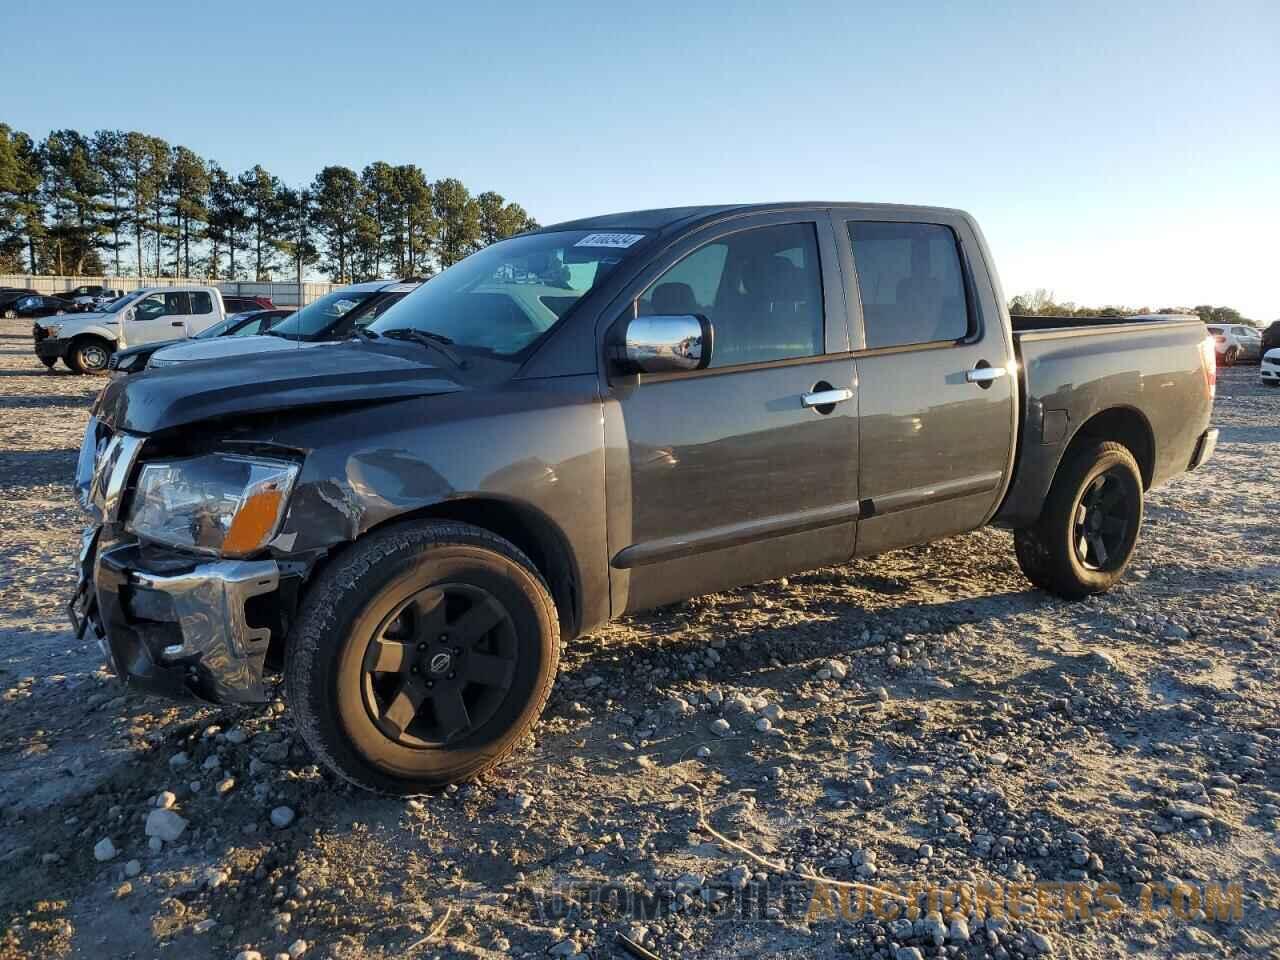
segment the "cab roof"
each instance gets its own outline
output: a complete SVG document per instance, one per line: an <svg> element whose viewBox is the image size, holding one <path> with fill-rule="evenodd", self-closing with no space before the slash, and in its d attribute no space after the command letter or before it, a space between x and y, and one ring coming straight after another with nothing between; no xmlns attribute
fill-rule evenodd
<svg viewBox="0 0 1280 960"><path fill-rule="evenodd" d="M853 206L874 208L888 212L909 212L920 216L929 212L953 214L959 212L951 208L890 204L874 204L851 201L789 201L770 203L705 205L662 208L607 214L567 221L543 227L538 233L568 230L616 230L631 228L663 233L719 219L732 214L741 214L848 207Z"/></svg>

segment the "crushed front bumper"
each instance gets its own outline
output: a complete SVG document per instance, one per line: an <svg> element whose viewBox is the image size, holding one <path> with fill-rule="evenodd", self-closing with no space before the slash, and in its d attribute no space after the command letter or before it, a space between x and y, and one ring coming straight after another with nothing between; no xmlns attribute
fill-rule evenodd
<svg viewBox="0 0 1280 960"><path fill-rule="evenodd" d="M82 552L79 588L68 609L78 637L93 631L113 672L132 686L169 697L205 699L214 702L263 702L269 696L263 673L272 630L250 625L245 606L251 598L278 590L281 575L276 561L196 560L171 554L148 554L134 541L98 547L96 529L90 528Z"/></svg>

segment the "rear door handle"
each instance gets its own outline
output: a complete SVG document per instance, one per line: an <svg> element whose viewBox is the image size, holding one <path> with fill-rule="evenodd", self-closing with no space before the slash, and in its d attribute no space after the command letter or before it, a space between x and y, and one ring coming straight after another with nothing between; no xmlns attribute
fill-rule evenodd
<svg viewBox="0 0 1280 960"><path fill-rule="evenodd" d="M976 367L966 372L965 377L967 382L985 385L991 383L1007 374L1006 368L990 366L991 367Z"/></svg>
<svg viewBox="0 0 1280 960"><path fill-rule="evenodd" d="M170 326L177 327L181 327L185 326L184 321L172 321Z"/></svg>
<svg viewBox="0 0 1280 960"><path fill-rule="evenodd" d="M812 408L833 405L852 399L854 395L852 389L832 389L813 392L802 395L802 403L805 408Z"/></svg>

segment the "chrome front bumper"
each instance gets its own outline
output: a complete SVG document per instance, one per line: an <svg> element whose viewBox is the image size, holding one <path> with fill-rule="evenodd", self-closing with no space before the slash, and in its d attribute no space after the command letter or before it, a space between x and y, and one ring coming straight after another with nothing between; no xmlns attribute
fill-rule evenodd
<svg viewBox="0 0 1280 960"><path fill-rule="evenodd" d="M264 702L269 695L264 680L265 661L271 635L270 628L249 625L245 604L253 597L278 590L280 571L274 560L146 563L137 543L122 543L101 550L92 564L92 599L86 603L82 618L72 615L78 630L93 629L113 670L130 685L172 697L196 697L214 702Z"/></svg>
<svg viewBox="0 0 1280 960"><path fill-rule="evenodd" d="M1219 431L1216 427L1204 432L1198 440L1191 460L1188 466L1188 470L1194 470L1210 458L1216 449L1219 436Z"/></svg>

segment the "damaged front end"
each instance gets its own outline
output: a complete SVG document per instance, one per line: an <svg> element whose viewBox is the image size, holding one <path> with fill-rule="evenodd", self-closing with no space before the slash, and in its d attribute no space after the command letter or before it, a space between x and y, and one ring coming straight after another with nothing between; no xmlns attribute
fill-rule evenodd
<svg viewBox="0 0 1280 960"><path fill-rule="evenodd" d="M193 697L216 702L262 702L270 697L266 674L273 636L283 637L306 565L269 558L226 557L221 547L236 535L235 523L222 533L219 552L203 546L211 520L197 514L189 525L191 546L169 544L138 535L136 528L145 522L144 497L153 494L139 489L145 470L170 466L167 462L144 459L147 438L111 430L94 417L86 431L76 477L76 497L92 519L82 542L78 586L69 613L78 638L92 631L113 671L131 686L171 697ZM179 482L165 476L155 496L161 506L184 494ZM273 535L279 521L258 519L263 537ZM259 516L271 510L259 504Z"/></svg>

